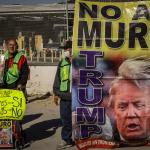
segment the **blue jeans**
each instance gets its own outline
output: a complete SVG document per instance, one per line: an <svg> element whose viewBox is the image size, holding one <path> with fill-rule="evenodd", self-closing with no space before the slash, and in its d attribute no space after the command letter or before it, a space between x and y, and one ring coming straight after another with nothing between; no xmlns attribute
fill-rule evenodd
<svg viewBox="0 0 150 150"><path fill-rule="evenodd" d="M62 123L62 127L61 134L62 139L68 143L71 143L72 141L72 118L71 105L71 101L65 101L61 100L60 103L60 115Z"/></svg>

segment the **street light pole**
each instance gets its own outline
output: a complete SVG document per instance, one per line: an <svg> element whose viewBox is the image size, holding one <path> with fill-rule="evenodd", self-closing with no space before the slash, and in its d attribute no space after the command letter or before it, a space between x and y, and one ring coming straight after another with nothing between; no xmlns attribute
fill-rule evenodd
<svg viewBox="0 0 150 150"><path fill-rule="evenodd" d="M69 32L68 19L68 0L66 0L66 21L67 33L67 41L69 38Z"/></svg>

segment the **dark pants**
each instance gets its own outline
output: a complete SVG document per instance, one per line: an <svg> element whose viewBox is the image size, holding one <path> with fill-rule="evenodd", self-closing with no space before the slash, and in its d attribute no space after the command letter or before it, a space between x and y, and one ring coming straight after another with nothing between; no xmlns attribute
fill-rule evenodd
<svg viewBox="0 0 150 150"><path fill-rule="evenodd" d="M68 143L71 143L72 141L72 137L71 139L72 135L72 118L71 105L71 101L65 101L61 100L60 103L60 115L62 123L62 128L61 135L62 139Z"/></svg>

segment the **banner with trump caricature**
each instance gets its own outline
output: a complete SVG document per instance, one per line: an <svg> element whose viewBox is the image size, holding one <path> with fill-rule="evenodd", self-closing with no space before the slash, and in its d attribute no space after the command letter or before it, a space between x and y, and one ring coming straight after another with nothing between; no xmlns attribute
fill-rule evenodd
<svg viewBox="0 0 150 150"><path fill-rule="evenodd" d="M73 58L72 81L72 113L73 131L76 145L79 150L85 150L91 148L111 148L127 146L138 146L142 145L146 146L150 146L150 31L150 1L146 1L133 0L129 1L125 0L76 0L75 5L73 40Z"/></svg>

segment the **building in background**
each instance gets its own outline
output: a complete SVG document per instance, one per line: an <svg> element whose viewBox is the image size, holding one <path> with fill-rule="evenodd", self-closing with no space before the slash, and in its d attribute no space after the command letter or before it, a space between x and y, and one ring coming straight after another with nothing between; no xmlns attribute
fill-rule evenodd
<svg viewBox="0 0 150 150"><path fill-rule="evenodd" d="M18 39L19 49L23 50L24 49L29 49L33 51L36 50L39 45L44 48L51 47L51 46L55 47L59 47L66 38L66 8L66 4L64 3L58 4L54 3L56 4L48 4L26 5L0 5L0 47L3 47L4 40L10 37L13 37ZM68 16L69 34L70 38L72 36L73 22L73 20L74 4L70 3L68 3ZM41 41L38 44L37 41Z"/></svg>

